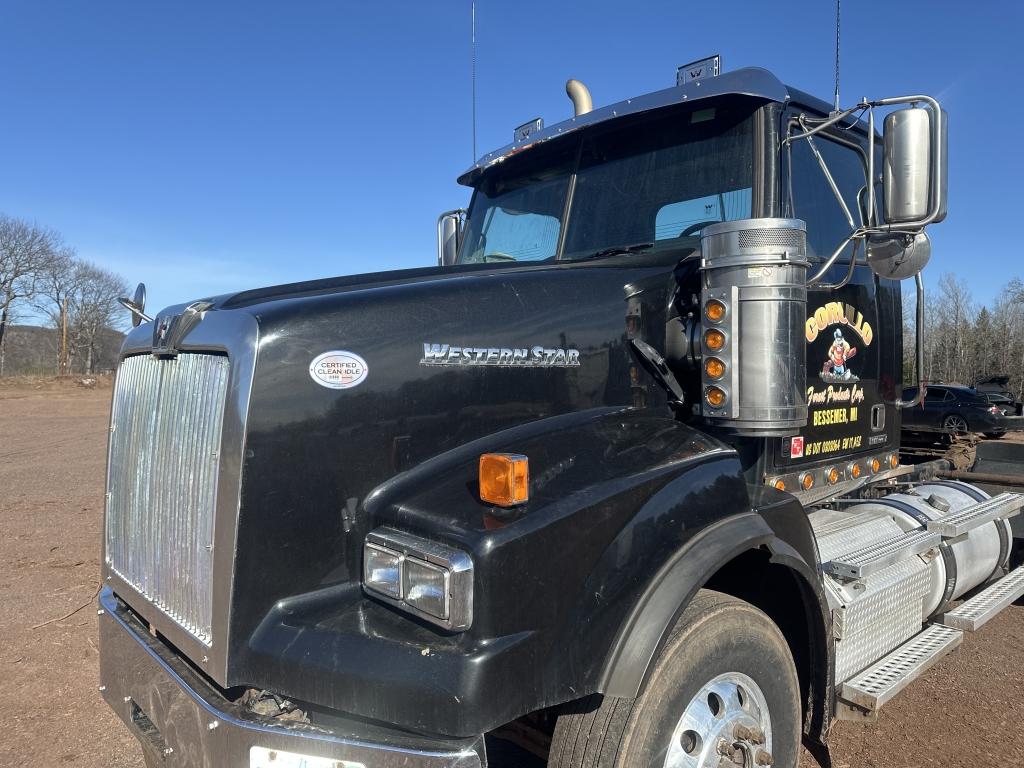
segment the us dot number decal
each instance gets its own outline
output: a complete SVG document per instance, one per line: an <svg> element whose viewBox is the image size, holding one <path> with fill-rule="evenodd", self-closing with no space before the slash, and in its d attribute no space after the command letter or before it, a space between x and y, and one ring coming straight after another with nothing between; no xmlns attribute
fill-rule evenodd
<svg viewBox="0 0 1024 768"><path fill-rule="evenodd" d="M322 354L316 357L309 366L309 372L312 379L319 385L333 389L345 389L357 386L365 380L368 374L368 366L362 357L352 352L341 350L334 350Z"/></svg>

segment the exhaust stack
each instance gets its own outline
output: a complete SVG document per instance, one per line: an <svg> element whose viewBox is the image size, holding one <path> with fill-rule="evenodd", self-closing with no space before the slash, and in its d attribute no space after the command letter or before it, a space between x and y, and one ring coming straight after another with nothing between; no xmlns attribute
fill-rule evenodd
<svg viewBox="0 0 1024 768"><path fill-rule="evenodd" d="M574 79L569 79L566 84L566 92L572 101L574 106L574 115L579 116L592 111L593 107L591 95L588 89L581 81Z"/></svg>

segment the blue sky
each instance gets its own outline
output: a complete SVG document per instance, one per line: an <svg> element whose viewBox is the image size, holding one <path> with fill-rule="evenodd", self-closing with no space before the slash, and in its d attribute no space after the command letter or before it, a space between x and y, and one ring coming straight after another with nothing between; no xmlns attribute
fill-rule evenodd
<svg viewBox="0 0 1024 768"><path fill-rule="evenodd" d="M0 11L0 152L0 211L57 228L83 257L149 286L151 307L246 287L338 274L426 265L435 260L434 223L439 211L465 204L469 196L453 179L471 163L469 2L169 2L5 0ZM771 3L597 2L477 1L478 147L480 154L510 141L513 127L537 115L554 124L572 111L562 87L569 76L585 81L598 106L672 85L678 64L718 51L727 70L756 64L771 69L785 81L829 100L833 84L834 4L828 0ZM1024 5L1014 2L901 1L844 3L842 101L918 92L936 95L950 113L950 218L930 230L936 250L926 275L933 285L946 270L963 276L978 300L990 301L1009 275L1024 276L1020 249L1011 245L1023 205L1024 156L1017 139L1023 121L1020 44Z"/></svg>

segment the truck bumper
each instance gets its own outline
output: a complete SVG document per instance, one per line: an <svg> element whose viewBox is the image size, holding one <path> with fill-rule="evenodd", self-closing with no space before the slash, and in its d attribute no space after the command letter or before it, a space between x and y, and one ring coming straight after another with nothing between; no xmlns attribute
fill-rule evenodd
<svg viewBox="0 0 1024 768"><path fill-rule="evenodd" d="M335 761L330 768L485 768L486 760L482 738L448 742L431 741L354 721L332 720L330 728L260 717L230 702L146 629L116 597L108 587L99 596L100 671L102 695L141 743L148 764L176 768L248 768L266 760L267 750L276 751L270 759L281 763L286 753L297 756Z"/></svg>

